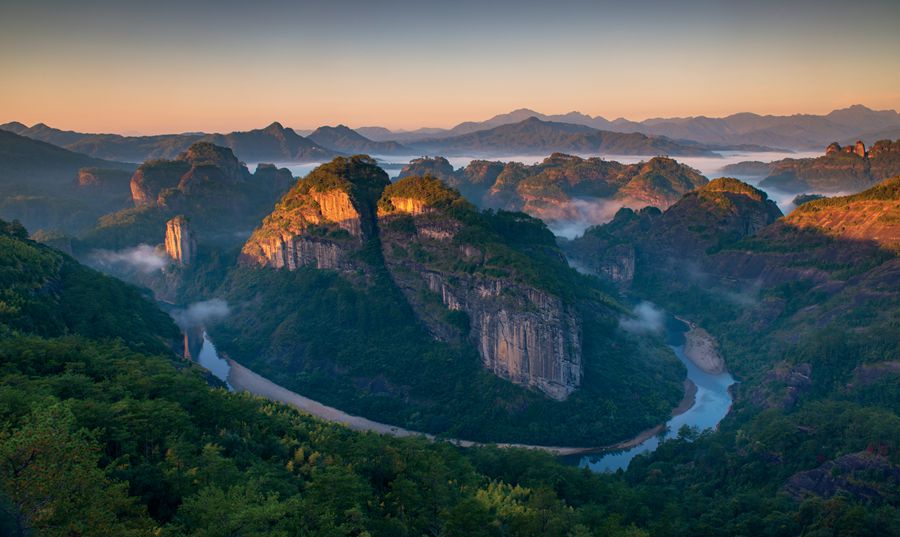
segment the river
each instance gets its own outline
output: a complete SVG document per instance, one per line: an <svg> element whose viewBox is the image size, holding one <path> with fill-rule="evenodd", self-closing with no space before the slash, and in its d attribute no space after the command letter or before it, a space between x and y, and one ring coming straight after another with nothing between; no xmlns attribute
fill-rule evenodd
<svg viewBox="0 0 900 537"><path fill-rule="evenodd" d="M687 369L687 379L697 387L691 406L668 421L660 434L648 436L632 448L598 454L581 455L587 452L596 452L597 449L577 447L534 446L518 444L497 444L501 447L518 447L544 450L565 457L571 462L596 472L607 472L625 468L636 455L653 451L667 435L676 435L681 427L686 425L700 431L715 428L730 410L732 400L728 388L735 382L729 373L713 374L705 373L685 356L684 347L687 324L669 315L666 324L667 343ZM326 420L343 424L355 430L370 431L397 436L422 435L417 432L351 415L294 393L256 374L242 366L219 356L213 343L204 332L202 346L197 362L227 384L229 390L245 391L293 406L305 412ZM474 442L462 440L448 440L463 447L480 445ZM634 439L617 445L632 445Z"/></svg>
<svg viewBox="0 0 900 537"><path fill-rule="evenodd" d="M597 455L587 455L580 458L579 465L597 472L608 472L626 468L632 459L639 454L648 453L656 449L662 439L677 436L679 429L686 425L699 431L716 428L718 424L730 411L732 400L729 387L734 384L734 379L727 371L720 374L712 374L702 371L690 360L684 354L686 323L668 315L666 331L667 343L687 369L687 378L697 386L694 403L688 410L675 416L666 423L666 427L659 435L655 435L636 446L626 450Z"/></svg>

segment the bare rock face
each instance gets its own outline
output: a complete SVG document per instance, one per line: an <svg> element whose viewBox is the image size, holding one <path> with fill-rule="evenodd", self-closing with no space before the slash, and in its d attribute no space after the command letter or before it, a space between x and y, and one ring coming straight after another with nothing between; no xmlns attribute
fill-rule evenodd
<svg viewBox="0 0 900 537"><path fill-rule="evenodd" d="M245 246L243 255L257 259L261 264L275 268L287 268L292 271L300 267L309 266L319 269L351 269L346 250L336 242L301 236L283 235L260 240L255 244L256 248L255 253L253 247Z"/></svg>
<svg viewBox="0 0 900 537"><path fill-rule="evenodd" d="M358 268L351 259L353 253L359 251L375 231L375 208L377 197L389 182L387 175L368 157L353 157L349 159L339 158L314 170L307 178L298 182L282 199L245 244L241 254L241 262L245 264L293 270L306 266L322 269L354 271Z"/></svg>
<svg viewBox="0 0 900 537"><path fill-rule="evenodd" d="M395 208L396 211L407 213L413 215L425 213L427 206L424 201L415 198L405 197L397 197L395 196L390 198L391 205Z"/></svg>
<svg viewBox="0 0 900 537"><path fill-rule="evenodd" d="M386 189L379 204L379 225L383 255L389 272L418 315L436 338L453 341L467 340L477 348L485 368L500 377L520 385L536 389L555 400L564 400L580 386L582 378L581 321L575 310L558 297L533 285L508 277L492 276L490 270L478 270L485 262L486 255L481 245L465 242L454 247L451 243L459 241L467 225L443 211L443 207L456 206L459 211L466 202L436 179L414 177L399 181ZM470 268L466 270L453 269L460 263Z"/></svg>
<svg viewBox="0 0 900 537"><path fill-rule="evenodd" d="M598 262L595 269L597 273L613 282L627 284L633 280L635 271L635 251L633 246L622 244L610 248L602 258L598 258Z"/></svg>
<svg viewBox="0 0 900 537"><path fill-rule="evenodd" d="M452 311L464 311L470 320L470 338L476 345L485 367L496 375L517 384L536 388L555 400L564 400L580 386L582 374L581 342L581 324L575 313L558 298L535 288L511 283L496 279L474 277L450 279L439 273L429 271L422 274L430 291L439 295L443 304Z"/></svg>
<svg viewBox="0 0 900 537"><path fill-rule="evenodd" d="M189 226L187 219L180 215L168 221L166 225L165 248L168 255L180 266L188 266L195 260L196 256L197 246L195 238Z"/></svg>
<svg viewBox="0 0 900 537"><path fill-rule="evenodd" d="M867 156L866 146L863 142L858 140L854 147L854 153L858 156L862 158L866 158Z"/></svg>
<svg viewBox="0 0 900 537"><path fill-rule="evenodd" d="M827 146L825 153L826 155L830 155L838 153L842 151L842 149L841 145L836 142L833 142Z"/></svg>
<svg viewBox="0 0 900 537"><path fill-rule="evenodd" d="M319 205L322 220L333 222L348 232L355 237L362 237L360 214L354 206L348 193L337 189L321 192L317 189L312 189L309 194L315 202Z"/></svg>

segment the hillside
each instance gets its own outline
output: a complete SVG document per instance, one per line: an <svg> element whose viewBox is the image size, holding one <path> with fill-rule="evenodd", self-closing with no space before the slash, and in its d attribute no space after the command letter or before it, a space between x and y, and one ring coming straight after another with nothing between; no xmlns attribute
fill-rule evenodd
<svg viewBox="0 0 900 537"><path fill-rule="evenodd" d="M206 241L222 244L237 244L270 209L276 201L293 183L293 178L287 169L278 169L274 165L260 164L252 175L230 149L198 141L172 160L151 160L140 165L130 179L130 200L133 207L102 216L92 229L80 236L80 249L109 248L118 249L143 243L158 244L163 242L166 221L179 214L192 219L192 225Z"/></svg>
<svg viewBox="0 0 900 537"><path fill-rule="evenodd" d="M366 157L340 158L313 171L286 194L243 247L240 266L229 274L219 294L237 306L229 324L211 329L218 347L228 355L291 388L344 410L408 428L472 439L591 443L649 425L648 415L664 416L682 395L677 362L657 341L636 341L615 329L622 307L597 286L568 267L551 234L541 222L516 212L482 213L437 179L409 178L390 184L385 173ZM618 408L616 416L591 414L605 404ZM571 435L575 422L582 433ZM631 399L641 392L640 404Z"/></svg>
<svg viewBox="0 0 900 537"><path fill-rule="evenodd" d="M306 137L322 147L339 153L352 154L391 155L407 155L414 154L414 150L394 141L389 140L381 141L373 141L342 124L335 127L327 126L320 127Z"/></svg>
<svg viewBox="0 0 900 537"><path fill-rule="evenodd" d="M449 129L421 129L404 132L392 132L386 128L370 127L364 134L374 140L396 140L409 144L428 139L449 138L519 122L534 117L544 121L586 126L595 129L624 133L642 133L649 136L663 136L674 139L689 140L711 145L732 146L763 146L796 149L809 149L821 147L835 139L851 144L859 138L870 145L881 139L898 137L894 134L900 127L900 114L893 110L873 110L861 105L853 105L824 115L802 114L783 116L740 113L719 118L702 116L679 118L653 118L638 122L620 118L613 120L573 111L565 114L545 114L529 109L518 109L511 112L497 115L487 120L463 122Z"/></svg>
<svg viewBox="0 0 900 537"><path fill-rule="evenodd" d="M335 156L336 152L324 148L275 122L264 128L241 132L237 131L225 134L206 134L202 133L157 135L153 136L123 136L115 134L91 134L55 129L43 124L37 124L30 128L20 123L11 123L0 125L0 130L8 130L26 137L46 142L95 157L138 163L146 160L175 158L192 144L198 142L207 142L232 149L240 159L246 162L313 162L326 160Z"/></svg>
<svg viewBox="0 0 900 537"><path fill-rule="evenodd" d="M128 164L103 160L72 152L53 145L0 130L0 217L10 220L17 219L33 230L46 229L81 229L92 224L101 214L128 206L127 177L134 168ZM87 177L93 173L93 180Z"/></svg>
<svg viewBox="0 0 900 537"><path fill-rule="evenodd" d="M452 137L424 139L406 144L422 151L449 155L464 154L498 155L503 154L545 154L557 151L580 153L620 154L625 155L657 155L662 154L704 156L714 156L713 151L700 145L682 144L666 138L652 137L637 133L617 133L597 130L586 126L545 121L532 117L522 121Z"/></svg>
<svg viewBox="0 0 900 537"><path fill-rule="evenodd" d="M645 271L665 273L670 270L677 273L679 264L702 257L705 252L756 233L782 216L780 211L764 192L735 179L719 178L694 191L688 193L664 212L650 207L636 212L630 209L621 209L609 223L588 229L584 236L565 244L567 254L591 270L621 284L629 285Z"/></svg>
<svg viewBox="0 0 900 537"><path fill-rule="evenodd" d="M555 152L538 164L528 166L517 162L473 161L466 167L454 170L447 160L441 157L415 159L402 169L398 177L429 175L442 179L480 207L524 212L538 218L555 227L575 222L584 227L608 221L616 209L622 206L638 208L650 205L666 209L684 194L705 184L707 180L695 170L668 158L656 157L646 162L628 165L596 158L583 158Z"/></svg>
<svg viewBox="0 0 900 537"><path fill-rule="evenodd" d="M769 163L751 162L743 162L726 166L724 172L744 176L753 176L764 177L760 185L765 188L773 188L790 193L798 193L814 191L826 193L857 192L873 185L887 178L900 174L900 141L880 140L868 148L860 141L844 146L833 142L828 146L824 155L815 158L799 159L785 159Z"/></svg>
<svg viewBox="0 0 900 537"><path fill-rule="evenodd" d="M0 400L4 400L0 438L0 534L13 536L42 535L120 536L203 535L211 528L235 535L415 535L436 531L449 535L476 535L479 527L516 526L519 534L561 537L599 525L594 519L597 509L616 509L605 500L616 484L560 464L547 455L521 450L505 452L490 448L462 450L447 444L353 432L339 425L330 425L286 407L226 391L221 382L169 350L177 331L174 322L136 289L78 265L73 259L28 240L25 229L0 221L0 268L5 286L0 321ZM611 525L622 535L632 523ZM513 511L502 508L511 501L518 506Z"/></svg>

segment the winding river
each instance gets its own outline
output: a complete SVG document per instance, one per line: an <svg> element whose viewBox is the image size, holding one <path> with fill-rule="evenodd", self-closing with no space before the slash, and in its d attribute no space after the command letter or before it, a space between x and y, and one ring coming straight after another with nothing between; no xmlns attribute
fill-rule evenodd
<svg viewBox="0 0 900 537"><path fill-rule="evenodd" d="M732 398L728 388L736 382L727 371L719 374L710 374L699 369L684 353L686 323L668 315L666 330L667 343L687 369L687 379L695 384L697 388L693 404L684 412L676 415L666 423L665 427L661 432L628 449L601 454L587 455L580 458L579 465L597 472L608 472L626 468L635 456L655 450L660 441L670 436L677 436L679 429L686 425L699 431L716 428L718 424L730 411Z"/></svg>
<svg viewBox="0 0 900 537"><path fill-rule="evenodd" d="M729 373L711 374L700 370L684 353L685 335L688 329L687 324L669 315L666 325L667 343L687 369L687 386L696 387L693 399L687 409L675 415L662 427L643 433L634 439L622 442L616 446L600 448L538 446L515 444L496 444L501 447L516 447L540 449L565 457L574 463L596 472L607 472L625 468L636 455L653 451L667 435L677 435L680 428L686 425L699 431L715 428L730 410L732 399L728 389L735 382ZM264 378L237 363L219 356L214 345L204 331L202 347L197 362L227 384L231 391L247 391L256 395L287 404L325 420L344 424L353 430L370 431L397 436L433 436L351 415L290 391ZM465 447L480 445L474 442L463 440L448 440L453 443Z"/></svg>

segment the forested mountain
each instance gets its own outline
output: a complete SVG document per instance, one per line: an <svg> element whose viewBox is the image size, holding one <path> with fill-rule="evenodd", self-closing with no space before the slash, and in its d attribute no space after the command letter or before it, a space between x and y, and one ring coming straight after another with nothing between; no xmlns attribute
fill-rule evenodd
<svg viewBox="0 0 900 537"><path fill-rule="evenodd" d="M861 141L843 146L833 141L827 148L824 155L815 158L797 159L788 159L767 163L753 161L733 164L725 167L724 172L738 175L762 177L761 186L765 188L772 188L791 193L815 191L828 193L849 192L857 192L900 173L900 141L881 140L868 147Z"/></svg>
<svg viewBox="0 0 900 537"><path fill-rule="evenodd" d="M413 149L406 147L399 143L391 140L373 141L363 136L358 132L343 125L339 125L335 127L327 126L320 127L306 137L321 146L337 152L349 154L394 155L410 155L416 153Z"/></svg>
<svg viewBox="0 0 900 537"><path fill-rule="evenodd" d="M287 193L243 247L240 267L229 274L219 293L235 306L231 322L212 328L218 346L228 355L296 390L354 413L417 430L474 440L515 441L548 444L615 441L653 425L666 417L683 395L680 366L659 340L638 341L616 329L625 308L593 282L568 267L551 234L540 221L519 213L481 212L436 179L408 178L391 185L385 173L366 157L340 158L316 169ZM612 413L597 413L598 408L617 409Z"/></svg>
<svg viewBox="0 0 900 537"><path fill-rule="evenodd" d="M195 142L207 142L232 149L241 160L247 162L313 162L327 160L339 153L319 146L314 142L275 122L264 128L247 131L237 131L225 134L187 133L146 136L123 136L115 134L91 134L55 129L42 123L29 127L17 122L0 125L0 129L38 140L43 141L95 157L136 163L154 159L173 159Z"/></svg>
<svg viewBox="0 0 900 537"><path fill-rule="evenodd" d="M545 154L557 151L576 153L589 153L631 155L714 155L713 148L694 143L682 143L668 138L648 136L640 133L621 133L597 130L585 126L566 123L550 122L531 117L520 122L446 138L428 138L406 143L420 150L447 155L464 154L492 155L507 154Z"/></svg>
<svg viewBox="0 0 900 537"><path fill-rule="evenodd" d="M628 165L596 158L584 158L555 152L538 164L530 165L481 160L472 161L464 168L454 169L444 157L424 157L412 161L400 171L398 178L427 175L442 179L480 207L524 212L554 226L575 222L591 225L608 221L617 207L626 206L640 208L649 205L665 209L680 199L682 195L705 184L708 180L695 170L670 158L654 157L645 162Z"/></svg>
<svg viewBox="0 0 900 537"><path fill-rule="evenodd" d="M802 114L783 116L740 113L719 118L702 116L679 118L653 118L638 122L620 118L611 121L599 116L592 117L578 112L549 115L526 109L518 109L506 114L500 114L484 121L470 121L461 123L450 129L420 129L404 132L392 132L386 129L370 127L363 133L374 140L396 140L409 144L428 139L449 138L520 122L533 117L543 121L580 125L600 130L624 133L641 133L651 136L663 136L674 139L692 140L708 144L731 145L751 145L797 149L809 149L821 147L834 140L851 143L859 138L871 145L877 140L897 137L895 133L900 127L900 114L893 110L873 110L861 105L853 105L824 115ZM566 151L560 147L554 150Z"/></svg>
<svg viewBox="0 0 900 537"><path fill-rule="evenodd" d="M125 207L128 202L128 182L133 166L125 163L102 160L66 150L56 146L0 130L0 218L20 220L33 229L54 228L80 229L91 225L100 215Z"/></svg>

